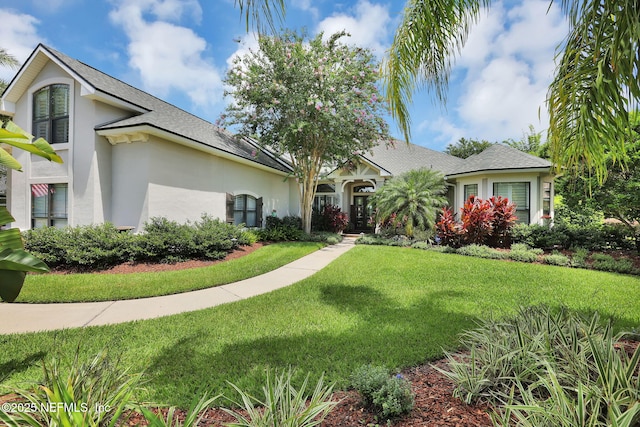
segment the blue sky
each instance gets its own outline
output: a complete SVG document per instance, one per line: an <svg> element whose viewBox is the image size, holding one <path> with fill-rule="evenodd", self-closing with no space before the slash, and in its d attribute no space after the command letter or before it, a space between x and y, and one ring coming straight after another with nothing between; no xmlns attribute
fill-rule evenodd
<svg viewBox="0 0 640 427"><path fill-rule="evenodd" d="M222 80L233 56L239 54L256 45L255 36L247 31L233 0L0 0L0 45L23 62L39 42L49 45L66 54L212 122L221 114L225 106ZM416 93L412 110L412 142L440 151L462 137L501 141L509 138L520 139L532 124L538 132L546 130L548 122L544 101L554 68L554 51L566 35L568 27L555 1L549 8L550 0L497 0L472 29L468 41L453 70L446 109L437 104L426 91ZM404 6L403 0L285 0L287 7L286 28L305 29L312 35L320 31L332 33L345 29L351 34L350 42L370 49L381 59L390 44ZM0 76L10 81L15 71L2 69ZM392 134L401 137L397 127L391 122Z"/></svg>

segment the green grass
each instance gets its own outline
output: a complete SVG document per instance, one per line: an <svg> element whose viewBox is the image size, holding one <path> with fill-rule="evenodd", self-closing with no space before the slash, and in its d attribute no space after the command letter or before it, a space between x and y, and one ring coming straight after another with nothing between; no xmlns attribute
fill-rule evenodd
<svg viewBox="0 0 640 427"><path fill-rule="evenodd" d="M205 310L157 319L119 325L43 333L0 336L0 376L7 385L38 379L41 373L36 361L44 356L59 352L70 361L79 345L81 354L89 356L106 347L136 371L146 370L148 381L143 399L187 407L194 397L207 391L231 393L227 380L256 395L264 382L265 369L295 367L301 379L309 371L313 382L325 371L327 381L337 381L337 388L346 387L352 371L363 364L383 365L392 368L411 366L442 357L444 349L452 350L458 347L458 334L491 314L496 316L515 315L519 306L545 303L553 307L565 306L582 313L600 312L603 318L615 317L618 330L636 328L640 323L640 278L616 274L543 265L524 264L392 247L357 246L311 277L291 286L271 293Z"/></svg>
<svg viewBox="0 0 640 427"><path fill-rule="evenodd" d="M323 243L299 242L291 242L268 245L240 258L206 267L175 271L121 274L80 274L62 275L50 274L28 276L17 302L41 303L60 302L103 301L129 299L172 294L222 285L266 273L323 247Z"/></svg>

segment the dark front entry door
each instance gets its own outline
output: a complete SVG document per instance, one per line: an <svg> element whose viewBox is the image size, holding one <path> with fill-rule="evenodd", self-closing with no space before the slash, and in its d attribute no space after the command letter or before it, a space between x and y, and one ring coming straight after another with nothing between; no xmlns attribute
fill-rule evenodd
<svg viewBox="0 0 640 427"><path fill-rule="evenodd" d="M371 215L371 209L368 205L368 195L355 195L354 198L354 204L352 208L352 216L351 220L353 224L356 231L369 231L370 229L368 222Z"/></svg>

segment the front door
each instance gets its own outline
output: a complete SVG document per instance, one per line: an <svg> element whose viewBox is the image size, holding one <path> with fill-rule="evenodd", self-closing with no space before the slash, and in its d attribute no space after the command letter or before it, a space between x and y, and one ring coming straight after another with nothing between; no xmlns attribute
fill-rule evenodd
<svg viewBox="0 0 640 427"><path fill-rule="evenodd" d="M369 231L370 229L368 222L371 215L371 209L368 204L369 195L354 195L353 217L352 221L356 231Z"/></svg>

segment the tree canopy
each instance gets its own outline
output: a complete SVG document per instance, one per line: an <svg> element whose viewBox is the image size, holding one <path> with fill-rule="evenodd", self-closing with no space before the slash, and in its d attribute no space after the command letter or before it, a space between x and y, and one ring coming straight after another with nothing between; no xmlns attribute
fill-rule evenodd
<svg viewBox="0 0 640 427"><path fill-rule="evenodd" d="M261 147L289 157L300 186L301 214L305 231L310 232L312 204L322 167L335 167L378 144L390 140L387 123L382 116L387 107L377 88L378 68L371 53L367 50L340 43L340 39L347 35L343 32L332 35L325 40L322 33L311 39L288 31L279 37L259 37L259 50L237 57L226 75L225 82L229 88L224 95L232 98L221 121L222 125L238 126L236 133L241 137L255 138Z"/></svg>
<svg viewBox="0 0 640 427"><path fill-rule="evenodd" d="M561 0L560 4L569 20L570 32L564 44L559 47L559 62L547 96L550 119L548 134L552 158L555 164L573 174L592 169L600 182L606 177L608 157L615 162L625 162L630 131L627 112L636 108L640 100L640 2L633 0ZM408 109L414 90L424 87L434 92L438 100L445 102L449 76L452 64L464 45L471 25L477 21L481 8L490 6L491 0L454 0L434 1L408 0L384 67L386 93L392 113L408 142L410 138L410 119Z"/></svg>
<svg viewBox="0 0 640 427"><path fill-rule="evenodd" d="M444 152L447 154L464 159L469 157L472 155L480 153L490 146L494 144L494 143L484 140L460 138L457 143L453 144L448 144Z"/></svg>

